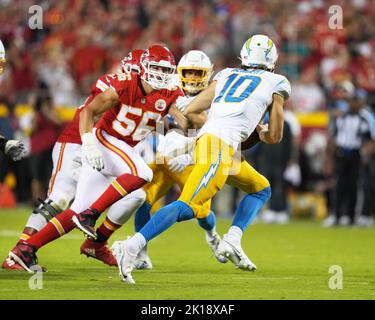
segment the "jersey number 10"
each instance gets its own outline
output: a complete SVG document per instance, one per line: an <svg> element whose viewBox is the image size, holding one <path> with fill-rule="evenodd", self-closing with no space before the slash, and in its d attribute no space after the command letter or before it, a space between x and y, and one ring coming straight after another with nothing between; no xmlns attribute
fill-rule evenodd
<svg viewBox="0 0 375 320"><path fill-rule="evenodd" d="M219 95L214 99L214 103L217 103L221 101L224 96L224 102L231 103L237 103L241 102L245 99L257 88L261 81L261 77L251 75L247 75L231 74L225 84Z"/></svg>

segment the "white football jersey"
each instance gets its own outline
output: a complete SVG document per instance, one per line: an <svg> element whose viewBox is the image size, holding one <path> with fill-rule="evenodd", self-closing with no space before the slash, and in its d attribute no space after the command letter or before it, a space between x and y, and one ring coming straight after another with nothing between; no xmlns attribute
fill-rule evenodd
<svg viewBox="0 0 375 320"><path fill-rule="evenodd" d="M198 137L208 133L216 136L220 138L236 150L239 144L247 139L262 119L273 100L272 95L275 93L281 95L286 99L290 96L291 88L289 81L284 76L263 70L257 69L250 69L226 68L220 72L215 76L214 81L217 81L215 92L215 97L212 102L207 121L199 132Z"/></svg>

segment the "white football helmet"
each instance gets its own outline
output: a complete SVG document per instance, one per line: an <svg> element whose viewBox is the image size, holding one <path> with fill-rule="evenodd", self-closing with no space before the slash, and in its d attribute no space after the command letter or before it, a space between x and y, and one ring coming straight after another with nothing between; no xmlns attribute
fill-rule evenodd
<svg viewBox="0 0 375 320"><path fill-rule="evenodd" d="M244 44L242 48L240 53L241 57L242 65L249 67L265 67L269 71L273 71L275 67L278 57L277 50L275 45L271 39L267 36L263 35L254 35L247 40Z"/></svg>
<svg viewBox="0 0 375 320"><path fill-rule="evenodd" d="M191 50L184 55L180 60L177 67L181 88L190 95L196 94L206 88L213 73L213 65L210 59L203 51L197 50ZM187 78L184 72L188 70L196 70L201 71L200 76L195 78Z"/></svg>
<svg viewBox="0 0 375 320"><path fill-rule="evenodd" d="M5 49L1 40L0 41L0 74L2 74L4 70L3 64L6 62L5 57Z"/></svg>

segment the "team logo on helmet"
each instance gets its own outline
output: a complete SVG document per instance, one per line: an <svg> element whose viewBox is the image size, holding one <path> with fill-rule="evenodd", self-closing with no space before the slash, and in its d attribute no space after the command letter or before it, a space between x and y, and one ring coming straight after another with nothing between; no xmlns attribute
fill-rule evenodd
<svg viewBox="0 0 375 320"><path fill-rule="evenodd" d="M159 111L164 111L166 109L167 105L166 106L166 101L162 99L158 99L155 103L155 109Z"/></svg>

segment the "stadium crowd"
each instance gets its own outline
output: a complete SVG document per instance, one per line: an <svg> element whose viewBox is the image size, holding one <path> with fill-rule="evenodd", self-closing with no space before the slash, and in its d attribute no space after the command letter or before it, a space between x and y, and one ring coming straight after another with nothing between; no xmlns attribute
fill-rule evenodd
<svg viewBox="0 0 375 320"><path fill-rule="evenodd" d="M361 145L358 174L353 176L353 184L358 187L360 197L355 207L369 217L375 213L374 200L369 196L375 192L374 112L375 107L375 3L370 0L337 0L333 1L275 0L256 1L236 0L147 1L137 0L64 0L56 1L0 0L0 38L6 47L7 61L6 71L0 78L0 133L5 136L30 137L30 157L16 164L7 163L5 158L1 159L0 182L4 181L8 169L14 172L17 180L16 193L18 202L37 201L45 189L50 167L46 166L56 136L64 125L55 117L56 108L67 106L75 107L81 104L88 95L91 86L100 75L116 68L123 57L133 48L144 48L155 42L167 44L178 60L188 49L201 49L213 60L215 73L227 66L238 65L237 55L244 41L252 34L261 33L269 35L276 43L279 50L277 72L287 76L292 84L292 95L287 104L287 120L290 134L288 152L283 148L268 151L258 147L245 155L264 165L263 157L267 158L267 152L274 152L284 173L275 176L274 197L280 197L273 208L269 208L267 221L286 222L291 211L285 197L289 189L324 195L328 200L329 211L335 212L335 198L336 182L343 183L334 167L335 152L329 152L329 143L335 137L328 125L350 109L350 105L355 101L370 123L370 137ZM328 113L328 120L309 130L302 129L296 115L315 114L320 111ZM28 8L38 2L43 8L43 29L30 30ZM19 104L33 105L34 116L15 117L14 109ZM343 16L341 28L339 19L332 26L331 4L340 6ZM348 224L352 221L339 218L354 212L337 213L335 223ZM231 190L221 196L235 204L237 196ZM259 167L260 171L270 172L270 168ZM362 224L369 225L370 218ZM41 163L45 172L40 172Z"/></svg>

